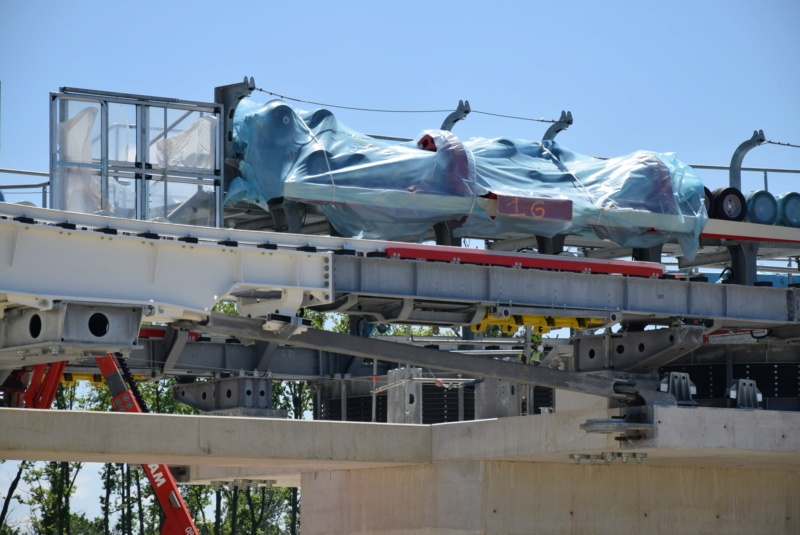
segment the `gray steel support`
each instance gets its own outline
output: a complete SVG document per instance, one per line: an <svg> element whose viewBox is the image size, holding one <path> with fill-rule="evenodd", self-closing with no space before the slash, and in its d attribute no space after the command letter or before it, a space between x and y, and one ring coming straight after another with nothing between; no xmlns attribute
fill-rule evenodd
<svg viewBox="0 0 800 535"><path fill-rule="evenodd" d="M311 329L303 333L294 335L284 343L307 348L322 348L339 353L370 358L377 356L381 360L440 370L462 372L477 376L492 377L520 383L527 383L591 394L626 401L636 401L636 393L619 393L617 388L631 383L624 380L555 370L539 366L527 366L508 361L502 361L451 353L432 349L415 347L372 339L361 338ZM205 331L270 341L276 340L276 334L263 330L263 320L212 313L200 328Z"/></svg>
<svg viewBox="0 0 800 535"><path fill-rule="evenodd" d="M464 407L465 402L464 389L462 385L459 385L458 392L458 421L465 421L465 405Z"/></svg>
<svg viewBox="0 0 800 535"><path fill-rule="evenodd" d="M753 286L757 279L757 255L759 247L759 242L741 242L727 245L731 260L731 268L733 276L730 283L745 286Z"/></svg>
<svg viewBox="0 0 800 535"><path fill-rule="evenodd" d="M633 260L639 261L660 263L662 254L663 244L659 244L648 248L633 248L632 255Z"/></svg>
<svg viewBox="0 0 800 535"><path fill-rule="evenodd" d="M575 371L615 370L640 373L656 371L661 367L691 352L702 344L703 329L695 327L679 327L674 328L579 337L574 340L573 359Z"/></svg>
<svg viewBox="0 0 800 535"><path fill-rule="evenodd" d="M340 383L340 397L341 421L347 421L347 381L341 378Z"/></svg>
<svg viewBox="0 0 800 535"><path fill-rule="evenodd" d="M756 130L750 139L739 145L733 154L730 166L729 181L729 185L741 191L741 168L744 157L750 150L762 144L766 141L763 130Z"/></svg>
<svg viewBox="0 0 800 535"><path fill-rule="evenodd" d="M542 141L549 141L554 139L557 134L566 129L573 124L573 118L570 111L562 111L559 121L551 125L543 136Z"/></svg>
<svg viewBox="0 0 800 535"><path fill-rule="evenodd" d="M692 397L696 392L696 388L694 384L690 379L689 374L684 372L670 372L661 380L660 387L660 391L669 393L676 397L678 405L697 405Z"/></svg>
<svg viewBox="0 0 800 535"><path fill-rule="evenodd" d="M415 367L404 367L388 371L387 398L387 423L418 424L423 424L422 416L423 412L422 383L411 379L422 377L422 369Z"/></svg>
<svg viewBox="0 0 800 535"><path fill-rule="evenodd" d="M232 180L239 174L238 165L238 159L234 153L233 146L233 119L236 108L241 100L251 94L255 87L254 79L245 77L243 82L217 87L214 91L214 98L215 102L222 105L224 113L222 126L223 138L223 184L225 191Z"/></svg>
<svg viewBox="0 0 800 535"><path fill-rule="evenodd" d="M286 232L294 234L301 234L303 224L307 210L307 206L303 203L287 200L278 203L269 205L269 209L273 217L275 230L278 232Z"/></svg>
<svg viewBox="0 0 800 535"><path fill-rule="evenodd" d="M626 319L669 317L681 318L719 319L722 327L756 327L760 324L793 323L797 321L796 307L787 305L787 294L797 292L793 289L754 287L588 274L490 267L439 262L403 262L391 259L344 256L336 256L332 259L334 286L341 297L341 308L355 312L354 307L361 306L359 313L377 317L391 316L409 323L427 323L439 318L439 322L465 320L475 315L477 306L484 303L550 308L552 316L570 316L573 309L623 312ZM338 311L335 304L327 311ZM437 302L446 302L447 306L437 306Z"/></svg>
<svg viewBox="0 0 800 535"><path fill-rule="evenodd" d="M181 356L188 341L189 337L188 331L171 330L171 338L162 369L162 373L166 373L174 371L175 367Z"/></svg>
<svg viewBox="0 0 800 535"><path fill-rule="evenodd" d="M762 400L762 395L756 385L756 381L749 379L735 379L728 388L728 397L735 401L736 408L760 409L760 404Z"/></svg>
<svg viewBox="0 0 800 535"><path fill-rule="evenodd" d="M176 384L173 388L173 396L175 400L203 411L214 414L257 416L286 418L289 412L272 409L272 379L267 377L241 376L200 382Z"/></svg>
<svg viewBox="0 0 800 535"><path fill-rule="evenodd" d="M448 115L443 122L440 128L442 130L451 131L456 122L465 119L470 112L471 111L470 106L468 101L459 101L457 109Z"/></svg>
<svg viewBox="0 0 800 535"><path fill-rule="evenodd" d="M559 254L563 252L566 235L562 234L551 237L535 236L537 244L537 251L541 254Z"/></svg>
<svg viewBox="0 0 800 535"><path fill-rule="evenodd" d="M514 382L491 378L475 385L475 419L500 418L521 415L521 397L520 384Z"/></svg>
<svg viewBox="0 0 800 535"><path fill-rule="evenodd" d="M18 308L7 310L0 324L0 354L13 354L15 361L29 365L90 356L102 356L110 352L130 352L137 349L139 327L142 317L142 307L102 304L65 302L45 303L48 309Z"/></svg>

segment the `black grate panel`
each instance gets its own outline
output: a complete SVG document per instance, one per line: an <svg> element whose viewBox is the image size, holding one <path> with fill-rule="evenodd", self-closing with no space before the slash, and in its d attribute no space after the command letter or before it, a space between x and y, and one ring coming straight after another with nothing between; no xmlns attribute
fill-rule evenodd
<svg viewBox="0 0 800 535"><path fill-rule="evenodd" d="M372 422L372 396L354 396L347 398L347 421L362 422ZM323 401L321 415L322 420L335 421L341 421L341 399L337 398ZM384 393L377 396L376 417L378 422L387 422L387 395Z"/></svg>
<svg viewBox="0 0 800 535"><path fill-rule="evenodd" d="M431 424L458 421L458 388L448 389L431 384L423 384L422 389L423 403L422 407L423 415L423 424ZM474 420L475 391L473 386L468 386L463 388L464 394L464 416L465 420Z"/></svg>

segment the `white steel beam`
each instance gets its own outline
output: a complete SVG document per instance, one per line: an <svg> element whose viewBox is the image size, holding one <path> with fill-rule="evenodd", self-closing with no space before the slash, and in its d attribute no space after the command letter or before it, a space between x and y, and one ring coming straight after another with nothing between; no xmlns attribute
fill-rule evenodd
<svg viewBox="0 0 800 535"><path fill-rule="evenodd" d="M216 302L239 292L280 292L283 300L279 299L269 312L294 316L298 305L330 303L332 296L331 253L278 248L273 250L254 247L239 247L230 240L187 239L156 239L123 233L113 227L105 232L78 226L66 228L0 218L0 303L6 301L6 307L16 305L32 306L44 310L52 308L54 301L109 303L142 306L149 321L170 322L179 319L203 319ZM106 224L126 224L130 221L107 218Z"/></svg>

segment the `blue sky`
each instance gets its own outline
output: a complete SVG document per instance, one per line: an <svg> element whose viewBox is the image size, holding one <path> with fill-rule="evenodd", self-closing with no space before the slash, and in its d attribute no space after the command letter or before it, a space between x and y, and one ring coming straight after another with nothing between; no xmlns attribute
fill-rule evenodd
<svg viewBox="0 0 800 535"><path fill-rule="evenodd" d="M468 99L475 110L530 117L557 118L562 110L572 110L576 123L557 140L578 153L617 157L641 149L675 153L686 163L727 165L736 147L760 128L770 140L800 144L800 31L800 2L789 0L762 2L729 1L615 2L437 2L401 5L395 2L240 2L230 5L202 1L182 3L146 0L134 3L90 1L57 2L0 0L0 80L2 84L2 124L0 128L0 167L48 171L48 93L66 86L211 101L214 87L254 76L258 87L302 99L351 106L400 109L444 109L454 107L459 99ZM382 114L334 110L342 122L359 131L411 137L425 129L438 127L445 114ZM473 114L453 130L459 137L514 137L538 140L548 125ZM744 165L800 168L800 149L766 145L749 152ZM771 175L769 188L776 193L798 188L789 176ZM707 171L699 173L711 189L727 184L727 175ZM761 175L745 174L743 189L757 189L763 183ZM0 182L21 181L19 177L0 175Z"/></svg>
<svg viewBox="0 0 800 535"><path fill-rule="evenodd" d="M243 0L226 4L201 0L186 3L146 0L136 2L0 0L0 168L48 171L48 94L66 86L207 101L213 100L213 88L252 76L261 88L302 99L358 107L402 109L449 109L466 98L475 110L528 117L558 118L562 109L572 111L576 123L557 140L578 153L617 157L641 149L675 153L686 163L727 165L736 147L760 128L770 140L800 144L800 4L797 0L747 1L704 0L659 2L625 1L497 2L276 2ZM342 122L359 131L411 137L428 128L437 128L446 114L383 114L333 110ZM507 136L539 140L548 125L472 114L453 129L460 138ZM744 165L800 169L800 149L764 145L749 152ZM770 175L771 192L799 191L798 175ZM726 174L701 171L700 175L711 189L728 184ZM744 190L760 188L762 175L744 174ZM0 465L0 495L7 487L8 473L17 463ZM28 182L32 179L0 174L0 184Z"/></svg>

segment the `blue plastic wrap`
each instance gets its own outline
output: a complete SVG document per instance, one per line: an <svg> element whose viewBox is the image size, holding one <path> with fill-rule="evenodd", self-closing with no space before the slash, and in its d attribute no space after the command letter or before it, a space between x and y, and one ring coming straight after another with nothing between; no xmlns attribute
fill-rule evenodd
<svg viewBox="0 0 800 535"><path fill-rule="evenodd" d="M604 160L577 154L551 141L541 143L514 139L471 139L463 142L450 132L438 130L425 131L413 142L400 143L379 140L341 125L329 110L299 111L276 99L263 105L244 100L235 112L234 149L243 154L239 166L241 176L230 184L225 202L229 205L247 201L268 209L268 201L279 197L319 205L330 222L342 235L379 239L422 239L434 224L445 221L464 220L457 235L487 238L502 238L535 235L546 236L591 231L622 246L649 247L676 238L687 258L696 255L699 235L707 220L702 182L692 169L670 155L640 151L627 156Z"/></svg>

